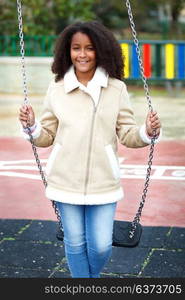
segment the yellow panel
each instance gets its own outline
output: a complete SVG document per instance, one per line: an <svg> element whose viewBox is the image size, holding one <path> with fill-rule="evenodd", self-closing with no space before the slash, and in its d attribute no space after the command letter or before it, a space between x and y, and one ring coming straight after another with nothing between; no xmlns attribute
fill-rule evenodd
<svg viewBox="0 0 185 300"><path fill-rule="evenodd" d="M174 65L175 61L174 58L175 52L175 48L173 44L166 44L165 47L165 75L167 79L173 79L175 77L174 70Z"/></svg>
<svg viewBox="0 0 185 300"><path fill-rule="evenodd" d="M129 76L129 45L125 43L122 43L121 46L123 56L124 62L124 78L128 78Z"/></svg>

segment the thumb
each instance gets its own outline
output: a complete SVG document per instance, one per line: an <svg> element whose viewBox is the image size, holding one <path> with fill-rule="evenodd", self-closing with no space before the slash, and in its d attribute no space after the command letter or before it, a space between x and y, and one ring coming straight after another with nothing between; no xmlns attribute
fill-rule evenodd
<svg viewBox="0 0 185 300"><path fill-rule="evenodd" d="M35 121L35 116L34 111L31 105L27 105L27 110L29 117L30 126L34 125Z"/></svg>
<svg viewBox="0 0 185 300"><path fill-rule="evenodd" d="M34 117L34 111L31 105L28 105L27 108L28 113L30 117Z"/></svg>
<svg viewBox="0 0 185 300"><path fill-rule="evenodd" d="M29 105L31 104L27 105L27 110L29 113L33 113L33 109L31 105Z"/></svg>

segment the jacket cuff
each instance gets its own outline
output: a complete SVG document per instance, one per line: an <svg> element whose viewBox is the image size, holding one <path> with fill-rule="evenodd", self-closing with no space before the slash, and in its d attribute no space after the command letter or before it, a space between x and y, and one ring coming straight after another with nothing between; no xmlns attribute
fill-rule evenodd
<svg viewBox="0 0 185 300"><path fill-rule="evenodd" d="M146 144L151 144L152 137L148 136L146 132L146 125L144 124L140 127L139 132L139 134L143 142L148 143ZM157 138L156 138L154 142L155 144L159 142L161 140L162 134L162 129L160 129L160 133Z"/></svg>
<svg viewBox="0 0 185 300"><path fill-rule="evenodd" d="M34 125L30 127L32 136L34 140L35 139L38 138L40 136L41 130L42 129L41 125L39 121L36 121ZM28 133L28 130L22 127L21 129L23 137L27 140L30 140L30 137Z"/></svg>

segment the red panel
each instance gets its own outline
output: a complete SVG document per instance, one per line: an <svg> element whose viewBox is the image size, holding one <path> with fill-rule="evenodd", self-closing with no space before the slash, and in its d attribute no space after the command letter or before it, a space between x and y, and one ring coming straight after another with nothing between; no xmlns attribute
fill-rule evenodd
<svg viewBox="0 0 185 300"><path fill-rule="evenodd" d="M143 53L144 69L144 74L146 77L147 78L151 77L151 45L149 44L144 44L143 47Z"/></svg>

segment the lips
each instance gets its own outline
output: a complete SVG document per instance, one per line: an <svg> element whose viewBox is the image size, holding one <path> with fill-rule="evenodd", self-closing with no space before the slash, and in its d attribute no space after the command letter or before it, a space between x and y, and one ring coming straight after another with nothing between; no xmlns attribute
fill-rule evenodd
<svg viewBox="0 0 185 300"><path fill-rule="evenodd" d="M86 64L90 61L77 61L78 63L82 64Z"/></svg>

